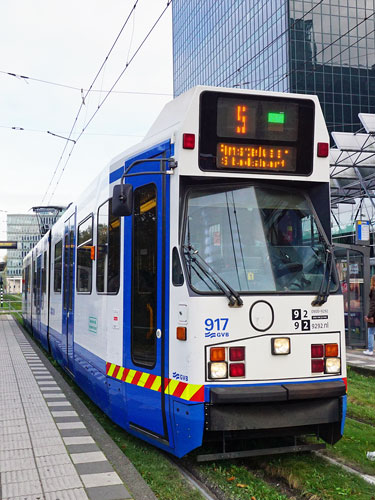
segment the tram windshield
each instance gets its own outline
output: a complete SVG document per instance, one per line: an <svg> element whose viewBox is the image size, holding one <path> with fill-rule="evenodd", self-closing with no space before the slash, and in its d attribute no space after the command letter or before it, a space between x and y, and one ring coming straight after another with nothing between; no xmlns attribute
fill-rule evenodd
<svg viewBox="0 0 375 500"><path fill-rule="evenodd" d="M238 292L281 292L295 291L317 293L324 287L333 290L337 288L337 281L333 271L330 279L330 254L327 242L318 226L307 196L300 192L287 191L283 189L259 187L255 186L214 187L192 190L188 197L184 241L184 251L188 273L191 285L198 292L217 292L221 289L210 276L216 273L227 284Z"/></svg>

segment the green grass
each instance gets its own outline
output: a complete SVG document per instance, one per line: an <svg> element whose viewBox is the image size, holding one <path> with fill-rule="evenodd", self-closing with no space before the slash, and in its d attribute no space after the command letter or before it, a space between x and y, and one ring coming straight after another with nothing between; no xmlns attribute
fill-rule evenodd
<svg viewBox="0 0 375 500"><path fill-rule="evenodd" d="M267 472L276 478L281 478L286 481L289 487L300 492L301 497L313 500L343 500L375 500L375 490L374 486L367 483L359 477L348 473L344 470L336 466L327 463L319 457L312 454L304 454L302 455L292 454L286 456L270 458L268 461L263 461L263 466Z"/></svg>
<svg viewBox="0 0 375 500"><path fill-rule="evenodd" d="M375 425L375 377L367 376L363 375L348 367L348 416L369 424L370 425Z"/></svg>
<svg viewBox="0 0 375 500"><path fill-rule="evenodd" d="M375 429L370 425L347 418L344 434L343 438L333 446L328 446L325 452L329 455L340 460L358 470L366 474L375 475L375 463L367 459L366 454L367 451L375 451Z"/></svg>
<svg viewBox="0 0 375 500"><path fill-rule="evenodd" d="M204 477L205 481L212 485L216 491L218 490L223 494L226 499L235 500L286 500L290 497L281 492L275 487L268 484L260 476L264 475L262 472L257 474L254 473L245 466L235 462L226 461L217 463L207 463L199 466L199 476Z"/></svg>
<svg viewBox="0 0 375 500"><path fill-rule="evenodd" d="M22 309L22 298L21 294L4 294L3 299L3 306L4 307L0 308L0 312L3 311L21 311Z"/></svg>
<svg viewBox="0 0 375 500"><path fill-rule="evenodd" d="M362 375L348 367L348 397L347 416L343 438L333 446L328 446L326 452L329 455L340 460L358 470L367 474L375 475L375 463L367 459L366 454L367 451L375 451L375 377Z"/></svg>

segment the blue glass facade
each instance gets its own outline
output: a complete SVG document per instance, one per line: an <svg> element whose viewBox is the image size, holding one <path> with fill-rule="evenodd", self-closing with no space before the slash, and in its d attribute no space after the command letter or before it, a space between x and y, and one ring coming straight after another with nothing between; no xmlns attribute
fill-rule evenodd
<svg viewBox="0 0 375 500"><path fill-rule="evenodd" d="M375 0L235 0L209 0L202 2L195 0L173 0L173 13L174 89L175 96L197 84L315 94L319 96L329 129L353 131L360 129L358 112L375 113Z"/></svg>

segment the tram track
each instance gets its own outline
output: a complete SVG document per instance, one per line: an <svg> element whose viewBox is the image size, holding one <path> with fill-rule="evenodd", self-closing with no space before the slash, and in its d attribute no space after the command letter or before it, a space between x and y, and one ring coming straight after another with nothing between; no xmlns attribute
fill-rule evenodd
<svg viewBox="0 0 375 500"><path fill-rule="evenodd" d="M199 468L199 464L193 462L193 459L187 458L179 459L170 455L165 453L164 455L169 462L176 468L181 475L189 484L192 488L198 491L205 500L226 500L226 497L223 497L216 489L213 485L209 484L197 471Z"/></svg>
<svg viewBox="0 0 375 500"><path fill-rule="evenodd" d="M303 486L292 480L289 476L280 474L276 471L272 471L272 464L269 468L266 456L262 459L256 458L240 459L233 462L233 468L242 473L242 480L248 484L242 485L237 484L240 487L247 486L247 490L249 494L248 498L260 499L262 500L268 498L263 496L252 495L252 481L256 478L275 490L284 498L288 498L292 500L304 500L306 496ZM227 500L230 498L242 498L242 497L230 494L218 484L213 483L211 479L207 476L207 464L196 463L193 458L177 459L168 456L168 458L192 488L198 491L204 499L211 500ZM313 455L320 461L324 461L339 468L347 473L352 474L360 478L370 485L375 486L375 476L369 475L319 451L313 451ZM231 465L226 464L223 468L223 474L231 470ZM230 478L226 477L227 482L233 481L233 485L236 485L237 478L232 477ZM244 480L244 471L248 473L248 478ZM218 467L217 463L213 462L212 467ZM305 458L304 454L300 455L301 461ZM317 496L316 498L326 498L322 492L323 497Z"/></svg>

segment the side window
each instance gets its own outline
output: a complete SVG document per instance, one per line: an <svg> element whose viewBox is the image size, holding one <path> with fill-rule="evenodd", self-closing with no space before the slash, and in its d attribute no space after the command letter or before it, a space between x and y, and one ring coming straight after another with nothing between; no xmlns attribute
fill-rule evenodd
<svg viewBox="0 0 375 500"><path fill-rule="evenodd" d="M156 359L157 281L157 213L156 186L151 184L138 188L134 192L133 239L133 251L132 255L133 267L132 293L133 297L132 310L132 358L135 364L148 367L154 366Z"/></svg>
<svg viewBox="0 0 375 500"><path fill-rule="evenodd" d="M93 243L93 218L91 215L90 217L78 225L77 252L77 291L83 293L91 293L92 287L92 264L91 251Z"/></svg>
<svg viewBox="0 0 375 500"><path fill-rule="evenodd" d="M184 283L184 278L181 264L177 248L175 247L173 248L172 257L172 282L174 286L182 286Z"/></svg>
<svg viewBox="0 0 375 500"><path fill-rule="evenodd" d="M45 250L43 254L42 280L42 294L46 294L46 290L47 274L47 253Z"/></svg>
<svg viewBox="0 0 375 500"><path fill-rule="evenodd" d="M119 292L120 278L120 218L112 216L112 200L109 200L99 207L98 213L97 232L97 260L96 287L98 293L111 293L115 294Z"/></svg>
<svg viewBox="0 0 375 500"><path fill-rule="evenodd" d="M54 292L57 293L61 293L62 270L62 239L55 244L54 251Z"/></svg>
<svg viewBox="0 0 375 500"><path fill-rule="evenodd" d="M24 286L24 296L26 302L27 300L28 290L29 272L29 268L27 265L23 270L23 276L24 282L23 280Z"/></svg>
<svg viewBox="0 0 375 500"><path fill-rule="evenodd" d="M35 308L37 304L37 280L36 263L34 258L33 257L32 266L33 284L33 300Z"/></svg>

